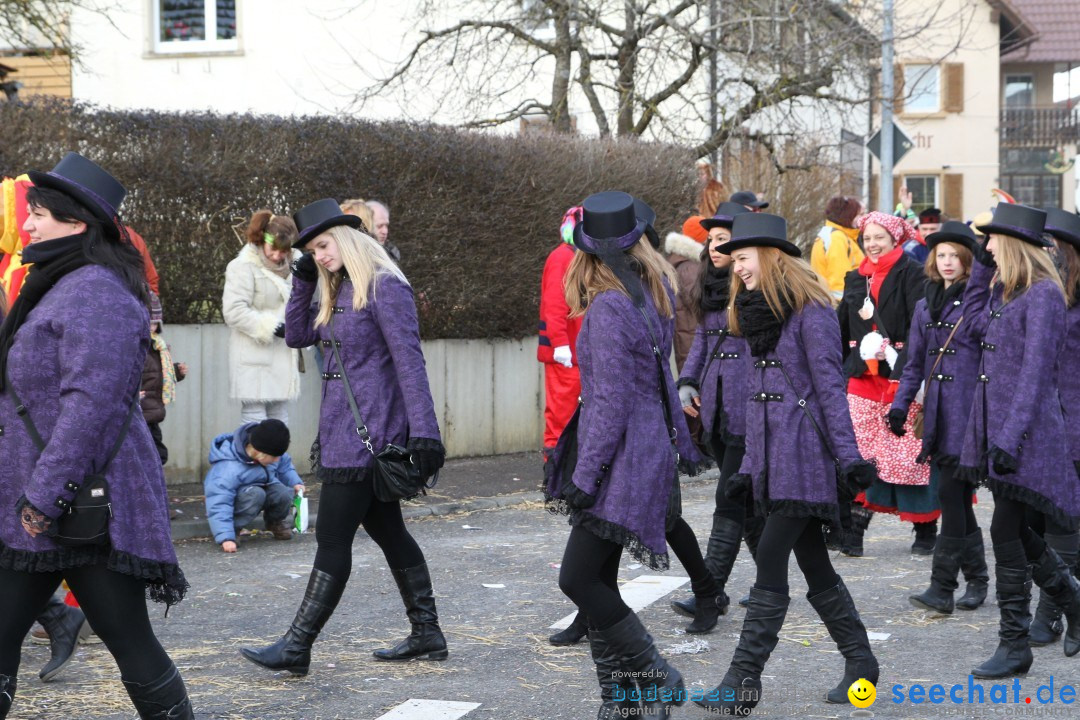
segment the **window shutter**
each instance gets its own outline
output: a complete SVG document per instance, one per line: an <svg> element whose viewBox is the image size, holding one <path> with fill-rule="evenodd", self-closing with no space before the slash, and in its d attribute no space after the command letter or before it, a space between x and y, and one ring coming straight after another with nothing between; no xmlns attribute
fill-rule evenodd
<svg viewBox="0 0 1080 720"><path fill-rule="evenodd" d="M894 95L893 102L894 108L893 110L895 114L902 114L904 111L904 69L902 64L898 63L894 65Z"/></svg>
<svg viewBox="0 0 1080 720"><path fill-rule="evenodd" d="M950 219L962 221L964 217L963 206L963 175L958 173L948 173L944 175L944 191L943 210L945 215Z"/></svg>
<svg viewBox="0 0 1080 720"><path fill-rule="evenodd" d="M964 67L962 63L946 63L943 67L943 111L950 113L959 113L964 111Z"/></svg>

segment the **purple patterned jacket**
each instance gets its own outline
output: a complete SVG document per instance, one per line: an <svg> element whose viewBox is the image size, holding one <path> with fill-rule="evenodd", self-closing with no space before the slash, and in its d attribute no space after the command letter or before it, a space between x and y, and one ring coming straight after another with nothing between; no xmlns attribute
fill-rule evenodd
<svg viewBox="0 0 1080 720"><path fill-rule="evenodd" d="M700 413L705 433L716 433L722 437L726 445L744 445L747 395L747 381L752 365L748 346L743 338L730 335L727 330L727 311L708 311L696 329L694 341L677 385L690 384L697 388L701 396Z"/></svg>
<svg viewBox="0 0 1080 720"><path fill-rule="evenodd" d="M736 483L751 481L758 514L774 513L799 517L812 516L828 522L838 522L837 478L834 458L838 459L843 471L863 460L857 448L846 396L846 378L842 368L839 320L832 308L818 304L809 304L785 321L777 348L765 358L755 358L749 378L749 396L746 424L746 453L738 475L731 480ZM825 447L813 425L797 402L802 398L830 445Z"/></svg>
<svg viewBox="0 0 1080 720"><path fill-rule="evenodd" d="M1065 423L1070 457L1080 475L1080 372L1077 372L1077 358L1080 358L1080 301L1068 309L1066 321L1067 329L1066 337L1059 360L1059 376L1061 402Z"/></svg>
<svg viewBox="0 0 1080 720"><path fill-rule="evenodd" d="M24 493L30 503L54 520L63 513L61 503L70 503L75 495L67 483L82 484L85 475L102 465L117 437L140 387L142 369L149 344L149 313L110 269L90 264L63 276L32 310L16 334L9 356L9 377L46 445L40 454L16 413L11 393L0 394L0 490L4 510L0 514L0 567L24 571L53 571L103 559L109 569L146 579L153 599L175 604L188 588L172 545L163 471L148 428L137 409L119 452L106 471L113 514L109 526L110 547L60 548L44 534L34 538L24 531L14 508Z"/></svg>
<svg viewBox="0 0 1080 720"><path fill-rule="evenodd" d="M409 437L441 440L421 347L416 309L411 287L390 273L382 273L372 283L367 306L358 313L352 309L353 283L346 279L341 285L335 302L334 329L343 363L362 418L370 434L374 451L379 452L388 442L404 446ZM318 473L321 480L331 482L363 480L373 463L373 456L360 440L337 364L330 347L330 327L315 327L310 307L316 284L294 277L292 293L286 311L286 342L292 348L303 348L320 341L324 358L322 399L320 408Z"/></svg>
<svg viewBox="0 0 1080 720"><path fill-rule="evenodd" d="M668 565L665 526L669 497L677 472L675 454L669 439L657 381L658 370L643 316L626 294L610 290L595 297L584 316L577 344L583 403L579 420L577 460L572 480L579 489L598 497L593 507L573 513L571 523L584 526L603 537L621 544L635 557L651 567L665 569ZM697 463L702 459L691 442L667 361L663 365L680 458ZM670 357L674 322L660 321L651 297L646 293L646 307L664 359Z"/></svg>
<svg viewBox="0 0 1080 720"><path fill-rule="evenodd" d="M1050 280L1041 280L1007 303L992 302L983 344L982 361L960 465L977 470L977 477L1002 496L1024 502L1051 516L1060 524L1071 525L1080 514L1080 484L1070 462L1058 383L1058 363L1065 340L1065 301L1058 286ZM995 448L1003 450L1018 461L1017 472L1000 475L994 472L986 454Z"/></svg>

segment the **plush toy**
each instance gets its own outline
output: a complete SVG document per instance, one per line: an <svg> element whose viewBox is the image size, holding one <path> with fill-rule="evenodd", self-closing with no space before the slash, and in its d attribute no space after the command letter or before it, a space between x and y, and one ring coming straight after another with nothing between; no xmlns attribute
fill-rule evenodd
<svg viewBox="0 0 1080 720"><path fill-rule="evenodd" d="M859 354L866 364L869 372L876 375L880 374L877 356L879 353L883 354L890 368L894 367L899 354L879 332L870 332L861 339L859 347Z"/></svg>

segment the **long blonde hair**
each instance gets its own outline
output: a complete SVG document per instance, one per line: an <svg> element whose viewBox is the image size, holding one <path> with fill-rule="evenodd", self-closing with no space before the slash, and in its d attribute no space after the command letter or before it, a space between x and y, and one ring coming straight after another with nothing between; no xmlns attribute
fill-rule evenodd
<svg viewBox="0 0 1080 720"><path fill-rule="evenodd" d="M374 238L349 226L339 225L326 231L335 239L343 264L342 269L332 273L321 265L317 265L320 278L320 305L314 326L328 325L342 283L346 276L353 282L352 308L357 311L364 309L369 301L368 294L377 275L391 274L407 284L407 279L385 250ZM370 299L375 300L374 291Z"/></svg>
<svg viewBox="0 0 1080 720"><path fill-rule="evenodd" d="M816 303L832 308L832 296L826 282L805 260L791 256L774 247L758 247L759 269L758 285L775 317L780 320L785 320L785 304L794 313L799 313L807 304ZM741 335L735 303L728 306L728 323L730 331L736 335ZM731 297L733 301L745 287L743 280L734 271L731 275L732 280Z"/></svg>
<svg viewBox="0 0 1080 720"><path fill-rule="evenodd" d="M1054 283L1064 298L1066 294L1060 277L1047 250L1008 235L995 234L998 249L994 256L998 267L998 277L1003 286L1003 301L1006 303L1022 294L1037 282L1047 278Z"/></svg>
<svg viewBox="0 0 1080 720"><path fill-rule="evenodd" d="M366 201L360 198L348 199L340 204L341 211L345 214L354 215L360 217L365 226L366 232L370 233L374 231L374 217L372 209L366 203Z"/></svg>
<svg viewBox="0 0 1080 720"><path fill-rule="evenodd" d="M628 292L610 267L597 256L579 250L574 256L564 279L565 297L572 317L582 316L595 297L605 291L614 290L629 296ZM673 317L674 310L663 281L665 277L673 292L677 292L677 275L672 265L656 252L643 236L627 253L632 264L636 264L647 290L651 295L660 317Z"/></svg>

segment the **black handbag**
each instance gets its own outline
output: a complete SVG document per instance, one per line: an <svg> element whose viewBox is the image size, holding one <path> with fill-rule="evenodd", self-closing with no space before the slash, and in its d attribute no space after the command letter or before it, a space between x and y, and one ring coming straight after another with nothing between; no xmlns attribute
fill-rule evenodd
<svg viewBox="0 0 1080 720"><path fill-rule="evenodd" d="M429 479L422 477L417 466L412 462L410 452L402 446L389 443L377 453L373 449L369 432L360 415L354 395L339 353L339 344L336 339L333 329L335 314L331 314L329 329L331 340L330 346L336 362L356 426L356 432L367 449L374 457L372 476L374 496L382 502L392 502L414 498L420 495L426 495L426 490L434 487L438 480L438 471Z"/></svg>
<svg viewBox="0 0 1080 720"><path fill-rule="evenodd" d="M109 466L119 451L130 427L131 422L139 403L139 395L136 393L119 435L113 445L102 467L84 476L82 483L68 483L67 487L75 492L74 498L63 514L56 518L46 533L56 544L69 547L103 545L109 542L109 521L113 517L108 483L105 475ZM41 453L46 445L31 419L27 408L17 394L9 380L7 384L16 405L16 412L21 418L33 443Z"/></svg>

